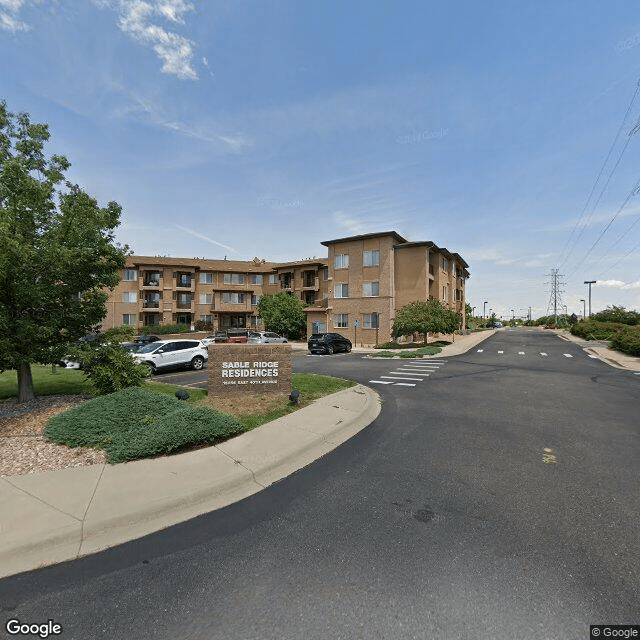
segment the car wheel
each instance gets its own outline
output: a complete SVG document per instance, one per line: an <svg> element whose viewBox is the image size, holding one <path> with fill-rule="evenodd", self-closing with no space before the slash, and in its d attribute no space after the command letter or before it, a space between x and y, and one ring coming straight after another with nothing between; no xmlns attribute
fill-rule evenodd
<svg viewBox="0 0 640 640"><path fill-rule="evenodd" d="M334 353L334 350L332 346L327 346L327 354L330 355Z"/></svg>
<svg viewBox="0 0 640 640"><path fill-rule="evenodd" d="M156 374L157 370L156 365L152 362L145 362L143 363L147 368L150 376Z"/></svg>
<svg viewBox="0 0 640 640"><path fill-rule="evenodd" d="M200 356L196 356L192 359L191 364L191 368L194 370L198 371L202 369L204 364L204 360L205 359Z"/></svg>

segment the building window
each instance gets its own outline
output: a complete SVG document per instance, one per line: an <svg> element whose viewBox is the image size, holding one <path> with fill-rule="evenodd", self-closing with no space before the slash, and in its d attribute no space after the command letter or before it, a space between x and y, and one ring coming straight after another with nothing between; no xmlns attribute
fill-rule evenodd
<svg viewBox="0 0 640 640"><path fill-rule="evenodd" d="M379 297L379 282L364 282L363 285L363 297Z"/></svg>
<svg viewBox="0 0 640 640"><path fill-rule="evenodd" d="M126 269L124 270L123 271L123 281L134 281L138 279L137 270L135 269Z"/></svg>
<svg viewBox="0 0 640 640"><path fill-rule="evenodd" d="M213 317L214 316L205 314L199 316L200 322L201 322L207 325L212 325L213 323Z"/></svg>
<svg viewBox="0 0 640 640"><path fill-rule="evenodd" d="M213 273L209 272L200 272L199 277L199 282L202 284L212 284L213 282Z"/></svg>
<svg viewBox="0 0 640 640"><path fill-rule="evenodd" d="M380 254L379 250L373 250L369 251L363 251L363 267L378 266L380 263Z"/></svg>
<svg viewBox="0 0 640 640"><path fill-rule="evenodd" d="M334 259L334 268L338 269L349 268L349 254L337 254Z"/></svg>
<svg viewBox="0 0 640 640"><path fill-rule="evenodd" d="M442 258L441 266L443 271L448 272L449 267L449 263L448 259L444 258Z"/></svg>
<svg viewBox="0 0 640 640"><path fill-rule="evenodd" d="M260 296L258 295L252 294L251 297L251 306L257 306L258 303L260 299Z"/></svg>
<svg viewBox="0 0 640 640"><path fill-rule="evenodd" d="M335 314L334 317L334 328L348 328L348 314Z"/></svg>
<svg viewBox="0 0 640 640"><path fill-rule="evenodd" d="M322 273L323 281L325 281L325 282L329 280L329 271L328 267L324 267L321 269Z"/></svg>
<svg viewBox="0 0 640 640"><path fill-rule="evenodd" d="M137 292L124 292L123 295L123 303L136 303L137 301Z"/></svg>
<svg viewBox="0 0 640 640"><path fill-rule="evenodd" d="M192 279L192 273L185 273L177 272L175 278L176 276L176 286L181 287L191 287Z"/></svg>
<svg viewBox="0 0 640 640"><path fill-rule="evenodd" d="M447 287L445 286L443 286L442 291L442 298L443 300L447 300Z"/></svg>
<svg viewBox="0 0 640 640"><path fill-rule="evenodd" d="M212 304L213 300L213 294L209 293L203 293L199 294L199 303L202 304Z"/></svg>
<svg viewBox="0 0 640 640"><path fill-rule="evenodd" d="M158 271L146 271L144 273L143 286L148 286L159 287L160 283L161 273Z"/></svg>
<svg viewBox="0 0 640 640"><path fill-rule="evenodd" d="M232 273L224 273L224 284L244 284L245 278L244 274Z"/></svg>
<svg viewBox="0 0 640 640"><path fill-rule="evenodd" d="M349 285L344 283L335 285L334 290L334 298L349 298L349 291L348 289Z"/></svg>
<svg viewBox="0 0 640 640"><path fill-rule="evenodd" d="M123 314L122 319L122 324L125 325L136 325L136 314Z"/></svg>
<svg viewBox="0 0 640 640"><path fill-rule="evenodd" d="M250 276L250 280L251 284L262 285L263 283L263 275L261 274L254 274Z"/></svg>
<svg viewBox="0 0 640 640"><path fill-rule="evenodd" d="M183 309L190 308L193 298L192 294L186 293L181 293L177 295L177 308Z"/></svg>
<svg viewBox="0 0 640 640"><path fill-rule="evenodd" d="M370 314L363 314L363 328L379 328L379 313L372 313Z"/></svg>
<svg viewBox="0 0 640 640"><path fill-rule="evenodd" d="M269 284L272 285L277 285L279 281L278 276L277 274L270 274L269 277Z"/></svg>
<svg viewBox="0 0 640 640"><path fill-rule="evenodd" d="M244 293L239 293L223 292L223 303L228 304L244 304Z"/></svg>

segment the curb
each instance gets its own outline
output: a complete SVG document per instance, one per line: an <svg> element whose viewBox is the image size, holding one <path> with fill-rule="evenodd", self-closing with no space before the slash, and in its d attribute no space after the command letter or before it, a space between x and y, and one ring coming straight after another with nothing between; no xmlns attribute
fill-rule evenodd
<svg viewBox="0 0 640 640"><path fill-rule="evenodd" d="M172 456L113 465L97 465L0 479L0 536L2 543L0 554L0 578L88 555L138 538L192 518L227 506L252 495L302 468L336 448L374 421L381 411L381 399L374 390L361 384L315 400L311 405L214 446ZM75 502L69 494L74 491L81 494Z"/></svg>

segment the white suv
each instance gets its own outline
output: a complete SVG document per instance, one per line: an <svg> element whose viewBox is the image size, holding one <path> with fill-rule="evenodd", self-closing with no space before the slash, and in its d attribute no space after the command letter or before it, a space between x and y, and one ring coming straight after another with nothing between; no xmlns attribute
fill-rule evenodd
<svg viewBox="0 0 640 640"><path fill-rule="evenodd" d="M136 362L146 364L152 373L160 370L185 367L200 371L208 357L208 350L199 340L163 340L150 343L139 348L132 356Z"/></svg>

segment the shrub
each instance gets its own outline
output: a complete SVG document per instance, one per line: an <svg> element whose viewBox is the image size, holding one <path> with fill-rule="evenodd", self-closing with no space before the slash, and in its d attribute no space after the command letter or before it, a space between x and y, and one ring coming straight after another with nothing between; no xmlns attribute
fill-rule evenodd
<svg viewBox="0 0 640 640"><path fill-rule="evenodd" d="M128 352L127 352L115 342L109 342L94 346L86 346L71 350L72 357L77 357L82 366L85 377L92 385L99 395L103 395L113 393L129 387L139 387L148 375L148 369L143 365L137 364Z"/></svg>
<svg viewBox="0 0 640 640"><path fill-rule="evenodd" d="M100 339L103 341L129 341L133 339L137 333L135 327L131 325L121 325L123 326L110 329L101 334Z"/></svg>
<svg viewBox="0 0 640 640"><path fill-rule="evenodd" d="M179 333L186 333L190 331L190 326L183 324L175 324L171 325L164 325L146 326L140 329L140 334L146 334L161 335Z"/></svg>
<svg viewBox="0 0 640 640"><path fill-rule="evenodd" d="M611 340L626 326L621 323L595 321L592 319L582 320L572 326L570 330L572 334L587 340Z"/></svg>
<svg viewBox="0 0 640 640"><path fill-rule="evenodd" d="M44 434L51 440L72 447L84 446L104 449L110 463L143 458L154 455L170 453L191 445L209 442L241 432L243 428L233 417L202 407L195 408L175 398L138 388L131 388L94 399L55 416L48 421Z"/></svg>
<svg viewBox="0 0 640 640"><path fill-rule="evenodd" d="M383 352L375 353L371 354L371 357L376 357L391 358L395 357L395 353L387 351L381 351Z"/></svg>
<svg viewBox="0 0 640 640"><path fill-rule="evenodd" d="M613 338L611 342L612 347L626 354L634 356L640 356L640 325L628 326L620 330Z"/></svg>
<svg viewBox="0 0 640 640"><path fill-rule="evenodd" d="M636 325L640 324L640 313L633 311L626 311L624 307L615 305L611 307L608 307L604 310L592 315L591 320L594 320L602 322L614 322L629 325Z"/></svg>

